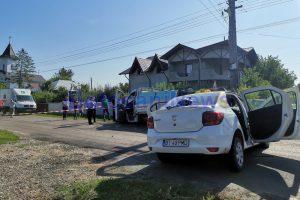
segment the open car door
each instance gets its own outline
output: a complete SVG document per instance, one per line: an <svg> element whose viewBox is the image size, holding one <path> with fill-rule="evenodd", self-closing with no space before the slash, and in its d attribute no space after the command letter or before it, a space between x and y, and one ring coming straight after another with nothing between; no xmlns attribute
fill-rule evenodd
<svg viewBox="0 0 300 200"><path fill-rule="evenodd" d="M270 86L262 86L243 91L241 95L248 113L248 117L250 130L251 135L255 142L261 143L264 142L271 142L278 141L284 137L293 118L293 112L291 104L290 99L287 93L277 88Z"/></svg>
<svg viewBox="0 0 300 200"><path fill-rule="evenodd" d="M296 139L300 139L300 108L299 89L298 87L295 87L291 88L284 90L288 95L290 99L293 111L293 118L288 129L285 134L283 139L289 140Z"/></svg>

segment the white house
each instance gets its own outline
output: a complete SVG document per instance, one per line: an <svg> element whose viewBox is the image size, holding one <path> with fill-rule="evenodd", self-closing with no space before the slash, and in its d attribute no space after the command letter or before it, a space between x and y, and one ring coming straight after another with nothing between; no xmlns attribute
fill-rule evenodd
<svg viewBox="0 0 300 200"><path fill-rule="evenodd" d="M17 58L12 47L11 43L8 44L8 45L1 56L0 57L0 82L9 85L10 88L10 82L11 82L10 78L12 71L12 69L11 69L17 59Z"/></svg>
<svg viewBox="0 0 300 200"><path fill-rule="evenodd" d="M68 89L66 90L71 90L77 88L78 88L78 84L73 81L65 80L59 80L52 82L52 84L51 85L54 90L57 90L62 87L63 88Z"/></svg>

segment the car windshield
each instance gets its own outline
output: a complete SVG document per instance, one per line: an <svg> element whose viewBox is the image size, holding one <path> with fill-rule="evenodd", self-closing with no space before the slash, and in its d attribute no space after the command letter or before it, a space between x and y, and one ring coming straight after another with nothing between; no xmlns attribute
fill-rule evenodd
<svg viewBox="0 0 300 200"><path fill-rule="evenodd" d="M171 109L176 107L195 106L203 105L204 106L214 106L217 104L220 94L221 93L203 93L199 94L188 95L177 97L172 99L166 104L162 107L161 106L160 110L168 109Z"/></svg>
<svg viewBox="0 0 300 200"><path fill-rule="evenodd" d="M17 101L22 101L20 102L25 101L33 101L33 100L32 96L28 95L17 95Z"/></svg>

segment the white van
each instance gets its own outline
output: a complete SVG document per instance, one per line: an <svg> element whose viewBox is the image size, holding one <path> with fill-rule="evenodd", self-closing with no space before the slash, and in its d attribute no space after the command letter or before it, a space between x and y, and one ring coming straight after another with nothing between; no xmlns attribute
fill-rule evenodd
<svg viewBox="0 0 300 200"><path fill-rule="evenodd" d="M15 109L16 113L26 112L35 112L37 107L36 103L33 98L31 94L31 90L29 89L3 89L1 90L0 91L0 100L2 100L4 102L3 111L4 114L9 111L11 99L15 101L16 102Z"/></svg>

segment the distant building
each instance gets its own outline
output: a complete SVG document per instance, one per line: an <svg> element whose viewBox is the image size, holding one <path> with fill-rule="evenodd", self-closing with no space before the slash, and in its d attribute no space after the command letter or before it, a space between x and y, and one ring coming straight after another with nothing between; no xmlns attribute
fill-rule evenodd
<svg viewBox="0 0 300 200"><path fill-rule="evenodd" d="M43 76L35 74L32 74L30 80L31 78L30 83L26 82L23 83L25 88L28 88L32 90L33 91L40 91L42 87L45 83L46 81L43 77Z"/></svg>
<svg viewBox="0 0 300 200"><path fill-rule="evenodd" d="M120 73L119 75L125 75L129 80L129 88L132 90L141 87L152 87L159 83L170 83L175 84L180 82L184 82L192 88L198 89L199 88L212 88L213 86L230 88L230 80L232 79L236 85L238 85L243 74L243 69L254 66L258 58L254 48L242 48L238 47L238 54L237 73L231 73L229 61L229 47L228 40L227 40L196 49L180 44L179 44L161 56L156 54L154 56L146 58L135 58L131 67Z"/></svg>
<svg viewBox="0 0 300 200"><path fill-rule="evenodd" d="M17 58L10 42L0 57L0 83L4 83L6 84L8 88L18 88L18 84L17 83L13 83L11 79L12 71L12 67L15 65ZM25 89L26 88L33 90L31 91L36 91L41 90L42 85L45 83L45 79L40 75L32 74L31 77L31 81L30 83L26 82L23 83Z"/></svg>
<svg viewBox="0 0 300 200"><path fill-rule="evenodd" d="M66 90L71 90L77 88L78 88L78 84L73 81L65 80L58 80L53 82L52 81L51 87L55 90L57 90L62 87L63 88L68 89Z"/></svg>

